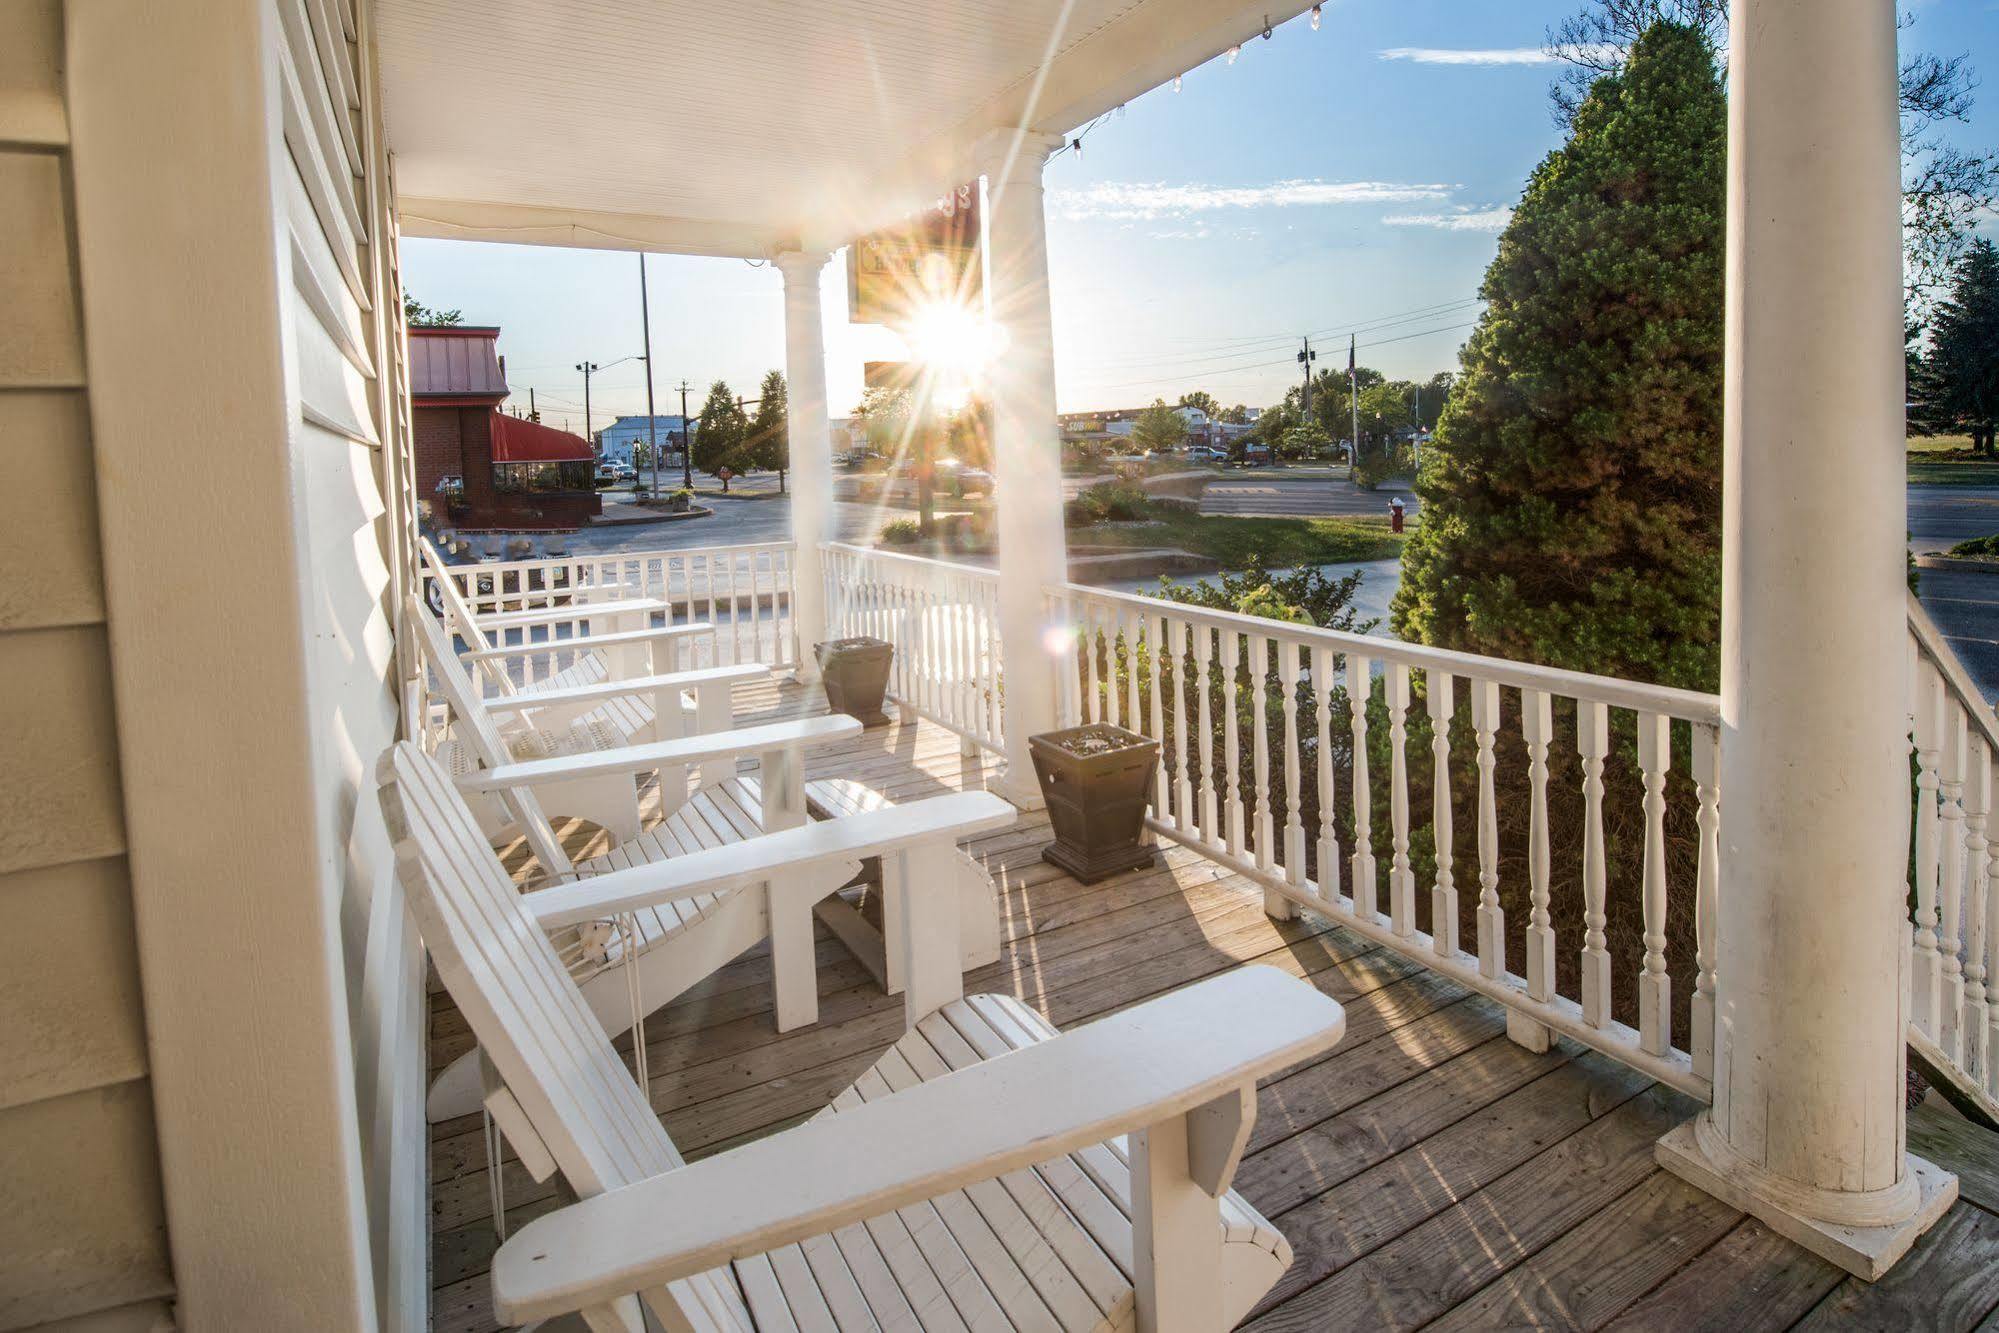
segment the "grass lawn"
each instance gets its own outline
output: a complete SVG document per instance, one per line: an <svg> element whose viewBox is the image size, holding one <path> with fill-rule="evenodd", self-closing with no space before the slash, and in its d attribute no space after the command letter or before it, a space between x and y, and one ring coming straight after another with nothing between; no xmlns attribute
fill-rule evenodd
<svg viewBox="0 0 1999 1333"><path fill-rule="evenodd" d="M1108 524L1070 530L1071 542L1078 545L1141 547L1175 547L1213 558L1229 569L1242 568L1257 553L1272 567L1388 559L1398 556L1403 538L1389 534L1386 519L1201 516L1159 506L1152 521L1140 524Z"/></svg>
<svg viewBox="0 0 1999 1333"><path fill-rule="evenodd" d="M1924 437L1910 437L1907 441L1907 478L1910 483L1937 485L1999 486L1999 459L1988 459L1972 452L1969 437L1964 435L1941 435Z"/></svg>

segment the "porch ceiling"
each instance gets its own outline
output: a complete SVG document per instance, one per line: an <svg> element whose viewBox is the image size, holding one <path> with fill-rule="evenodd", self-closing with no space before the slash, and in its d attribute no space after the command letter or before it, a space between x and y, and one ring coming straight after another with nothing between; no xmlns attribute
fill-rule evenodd
<svg viewBox="0 0 1999 1333"><path fill-rule="evenodd" d="M1060 134L1162 82L1308 7L1307 0L957 0L949 5L877 0L744 0L724 5L676 0L599 0L560 6L533 0L382 0L378 40L386 121L406 234L757 257L791 245L837 246L971 175L971 148L988 130L1021 126Z"/></svg>

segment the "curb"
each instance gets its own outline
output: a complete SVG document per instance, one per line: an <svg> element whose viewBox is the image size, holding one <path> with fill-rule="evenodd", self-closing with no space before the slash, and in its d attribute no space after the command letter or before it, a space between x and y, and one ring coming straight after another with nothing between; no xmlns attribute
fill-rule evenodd
<svg viewBox="0 0 1999 1333"><path fill-rule="evenodd" d="M1949 570L1990 575L1999 575L1999 561L1982 560L1934 554L1923 554L1915 556L1915 564L1918 569Z"/></svg>

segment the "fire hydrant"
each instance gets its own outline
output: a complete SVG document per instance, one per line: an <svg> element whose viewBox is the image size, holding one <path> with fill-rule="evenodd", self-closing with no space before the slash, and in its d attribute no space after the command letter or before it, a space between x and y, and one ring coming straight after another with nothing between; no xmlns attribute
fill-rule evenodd
<svg viewBox="0 0 1999 1333"><path fill-rule="evenodd" d="M1405 520L1404 501L1399 497L1393 497L1389 503L1389 513L1392 533L1399 534L1403 533Z"/></svg>

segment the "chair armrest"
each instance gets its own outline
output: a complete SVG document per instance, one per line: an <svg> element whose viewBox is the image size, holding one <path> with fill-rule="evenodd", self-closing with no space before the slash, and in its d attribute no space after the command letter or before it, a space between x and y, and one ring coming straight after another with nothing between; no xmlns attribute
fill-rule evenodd
<svg viewBox="0 0 1999 1333"><path fill-rule="evenodd" d="M1345 1029L1342 1008L1310 985L1268 966L1249 966L1187 987L1048 1040L570 1206L525 1224L496 1254L492 1267L495 1311L504 1323L525 1323L596 1305L826 1232L1173 1119L1251 1092L1256 1080L1334 1046Z"/></svg>
<svg viewBox="0 0 1999 1333"><path fill-rule="evenodd" d="M953 842L1012 825L1018 814L1005 800L988 792L964 792L929 798L859 815L808 824L540 890L525 897L524 903L543 929L551 930L614 916L705 893L718 893L766 881L787 868L828 861L848 861L882 855L922 842L945 839Z"/></svg>
<svg viewBox="0 0 1999 1333"><path fill-rule="evenodd" d="M671 603L651 598L628 598L601 602L579 602L563 607L538 608L518 611L476 614L478 627L487 630L529 627L589 618L597 616L633 613L671 612Z"/></svg>
<svg viewBox="0 0 1999 1333"><path fill-rule="evenodd" d="M679 625L672 625L594 635L581 635L463 652L459 654L462 661L475 662L542 655L558 651L577 651L660 640L668 640L711 633L715 630L712 622L702 621Z"/></svg>
<svg viewBox="0 0 1999 1333"><path fill-rule="evenodd" d="M822 716L561 757L510 764L466 773L457 778L462 790L480 792L614 774L645 772L667 766L692 766L711 760L733 758L848 739L862 733L860 722L847 716Z"/></svg>
<svg viewBox="0 0 1999 1333"><path fill-rule="evenodd" d="M651 695L661 690L690 689L705 685L745 683L766 680L771 669L763 664L750 663L715 667L622 680L609 680L588 685L528 692L483 701L487 711L496 714L527 711L555 705L587 704L635 695Z"/></svg>

